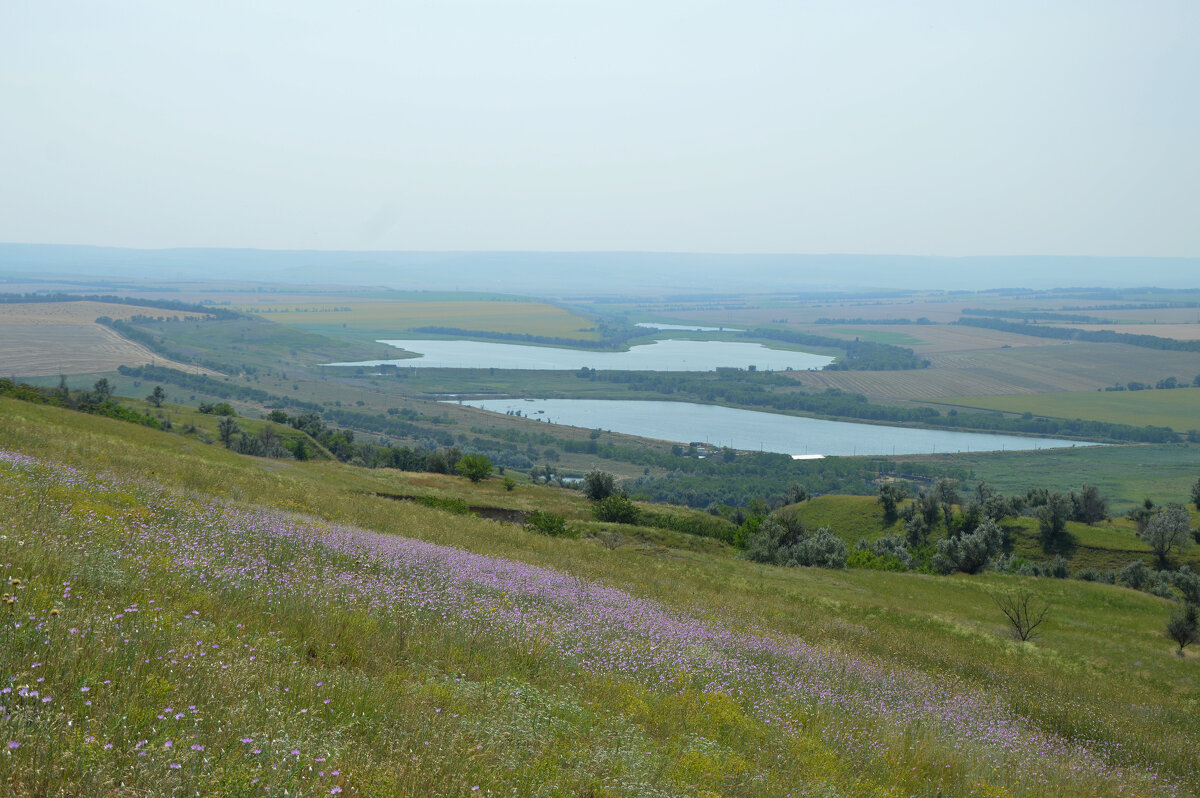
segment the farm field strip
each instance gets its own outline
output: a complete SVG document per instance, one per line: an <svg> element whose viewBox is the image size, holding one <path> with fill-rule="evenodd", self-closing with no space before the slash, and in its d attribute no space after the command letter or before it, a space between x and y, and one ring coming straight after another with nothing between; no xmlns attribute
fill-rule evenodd
<svg viewBox="0 0 1200 798"><path fill-rule="evenodd" d="M583 339L597 339L593 321L553 305L537 302L509 301L399 301L385 300L363 301L331 299L327 302L310 302L286 305L261 303L247 306L240 309L260 313L263 319L319 331L332 328L376 331L392 335L418 327L437 326L494 332Z"/></svg>
<svg viewBox="0 0 1200 798"><path fill-rule="evenodd" d="M1124 424L1165 426L1183 432L1200 428L1200 387L1163 390L1123 391L1099 391L989 396L950 396L939 399L938 403L1015 413L1029 412L1039 416L1063 418L1078 418Z"/></svg>
<svg viewBox="0 0 1200 798"><path fill-rule="evenodd" d="M17 324L51 324L55 325L72 324L91 325L98 318L104 316L115 319L128 319L137 315L159 317L167 319L196 318L206 316L201 313L188 313L161 308L84 300L75 302L54 302L0 303L0 325Z"/></svg>
<svg viewBox="0 0 1200 798"><path fill-rule="evenodd" d="M22 377L38 377L114 371L120 365L136 366L154 364L165 366L192 373L216 374L210 370L169 360L138 343L126 339L107 327L90 322L80 323L52 324L48 323L22 324L11 323L0 325L0 373Z"/></svg>

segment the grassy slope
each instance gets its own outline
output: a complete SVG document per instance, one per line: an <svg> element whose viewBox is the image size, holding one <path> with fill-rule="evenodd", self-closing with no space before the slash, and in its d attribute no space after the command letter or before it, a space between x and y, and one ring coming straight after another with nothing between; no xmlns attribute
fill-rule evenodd
<svg viewBox="0 0 1200 798"><path fill-rule="evenodd" d="M23 746L0 760L0 780L18 793L51 791L116 793L120 778L147 792L165 793L179 785L203 792L241 793L258 772L282 790L285 776L258 767L236 738L252 727L272 739L267 754L286 766L290 787L317 795L340 785L350 794L467 794L478 783L483 794L574 792L590 794L901 794L966 793L1100 794L1149 788L1134 774L1093 777L1073 771L1074 756L1052 756L1024 769L967 738L958 749L927 728L795 702L797 728L790 734L762 722L753 710L762 695L707 695L689 686L652 689L629 675L575 672L547 651L543 638L500 638L435 617L398 631L375 613L342 613L315 594L282 607L265 605L252 586L220 590L202 579L180 579L170 554L151 561L139 580L112 579L97 548L48 556L10 544L3 554L13 573L33 578L21 610L43 619L52 603L65 606L48 651L29 635L0 650L0 668L25 682L35 676L29 663L36 658L65 711L76 712L79 679L98 685L110 673L118 683L77 733L60 726L0 728ZM727 554L628 546L609 551L584 541L546 539L507 525L463 518L365 496L363 490L409 487L409 474L364 472L338 464L263 462L130 425L2 400L0 446L187 490L304 513L564 570L728 624L792 635L883 667L927 675L963 697L964 713L983 712L967 695L976 692L1026 716L1033 727L1077 739L1121 742L1130 766L1159 761L1159 772L1180 781L1190 780L1200 733L1195 657L1177 659L1159 633L1170 606L1162 600L1110 586L1058 581L1030 582L1055 605L1039 646L1006 641L988 591L1022 584L1013 577L940 578L903 574L775 569L731 559ZM121 490L99 499L71 487L54 497L74 505L72 513L49 513L20 480L0 479L6 527L26 538L39 527L63 534L120 527L151 515L154 491ZM168 619L201 612L197 628L146 623L136 631L147 655L122 648L112 609L151 598L161 601ZM194 662L188 676L149 655L188 644L215 641L229 652L230 671ZM200 702L205 721L163 733L153 713ZM207 752L179 751L183 769L170 772L161 744L168 732L181 741L204 739ZM293 744L306 759L318 751L350 777L316 776L287 753ZM130 745L143 733L154 741L152 757L141 763L127 747L100 748L104 738ZM337 698L336 712L309 720L297 713L328 694ZM92 646L79 649L61 629L69 623L91 630ZM266 552L312 579L295 552ZM63 602L57 597L65 574L82 600ZM323 655L328 641L352 648L345 658ZM252 667L243 646L256 646L263 664ZM337 568L375 570L372 562L345 562ZM853 739L875 743L847 754ZM95 746L82 738L99 730Z"/></svg>
<svg viewBox="0 0 1200 798"><path fill-rule="evenodd" d="M1078 418L1125 424L1166 426L1181 432L1200 428L1200 388L1185 388L1170 390L1103 392L1082 392L1007 396L959 397L944 399L939 404L995 410L1017 413L1031 412L1036 415L1063 418Z"/></svg>

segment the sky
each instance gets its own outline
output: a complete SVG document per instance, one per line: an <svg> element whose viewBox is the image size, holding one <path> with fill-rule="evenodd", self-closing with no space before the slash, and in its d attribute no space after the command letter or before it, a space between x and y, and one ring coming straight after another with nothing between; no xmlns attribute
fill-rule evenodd
<svg viewBox="0 0 1200 798"><path fill-rule="evenodd" d="M5 0L0 6L0 241L143 247L248 247L277 249L587 251L1009 255L1199 256L1200 245L1200 4L1194 1L808 2L801 0L433 0L429 2L122 2Z"/></svg>

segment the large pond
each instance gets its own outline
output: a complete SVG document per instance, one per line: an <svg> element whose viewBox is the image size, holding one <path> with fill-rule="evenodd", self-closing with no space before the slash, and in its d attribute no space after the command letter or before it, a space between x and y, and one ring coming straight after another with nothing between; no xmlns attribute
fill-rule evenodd
<svg viewBox="0 0 1200 798"><path fill-rule="evenodd" d="M379 342L421 355L415 358L326 364L336 366L371 366L388 365L429 368L486 368L540 370L577 370L583 367L606 370L655 371L714 371L719 367L754 368L774 371L820 369L832 362L833 358L804 352L769 348L757 343L685 340L665 340L632 347L626 352L600 352L586 350L459 340L384 340Z"/></svg>
<svg viewBox="0 0 1200 798"><path fill-rule="evenodd" d="M693 403L633 400L508 399L502 400L465 400L461 403L499 413L519 412L525 416L558 424L605 430L682 443L703 442L745 450L761 450L796 455L847 456L1046 449L1089 445L1081 442L1058 439L972 433L831 421Z"/></svg>
<svg viewBox="0 0 1200 798"><path fill-rule="evenodd" d="M690 331L713 332L719 331L728 332L744 332L745 330L741 328L735 328L682 325L652 322L640 322L635 324L636 327L645 328L663 331Z"/></svg>

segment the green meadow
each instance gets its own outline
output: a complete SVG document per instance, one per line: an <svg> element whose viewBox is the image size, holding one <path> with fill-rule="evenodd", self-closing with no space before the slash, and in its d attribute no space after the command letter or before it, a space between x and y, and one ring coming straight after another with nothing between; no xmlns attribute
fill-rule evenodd
<svg viewBox="0 0 1200 798"><path fill-rule="evenodd" d="M15 602L3 610L0 674L11 687L0 722L0 781L7 794L450 795L1115 795L1195 792L1200 721L1195 654L1179 658L1161 632L1172 602L1112 585L989 574L976 577L772 567L746 562L724 546L644 539L549 538L515 526L374 496L436 489L466 497L476 489L464 480L319 462L274 461L240 456L190 438L43 406L0 399L0 562ZM1052 606L1035 643L1014 642L992 597L1024 587ZM567 510L583 506L562 490L520 485L512 500ZM504 495L490 479L480 489L490 502Z"/></svg>

